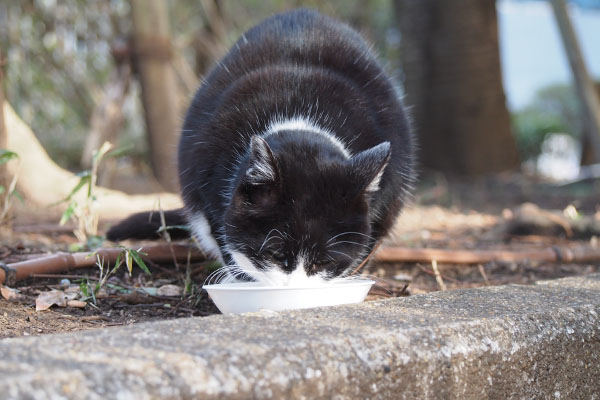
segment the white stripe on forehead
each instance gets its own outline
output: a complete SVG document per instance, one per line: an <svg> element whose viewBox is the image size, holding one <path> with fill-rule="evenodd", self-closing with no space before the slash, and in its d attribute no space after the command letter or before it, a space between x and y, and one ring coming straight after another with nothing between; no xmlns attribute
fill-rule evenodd
<svg viewBox="0 0 600 400"><path fill-rule="evenodd" d="M271 121L268 126L266 131L263 135L263 137L286 130L299 130L308 131L322 136L331 142L347 159L351 158L351 154L347 149L345 144L332 132L319 126L306 117L300 116L282 119L278 118Z"/></svg>

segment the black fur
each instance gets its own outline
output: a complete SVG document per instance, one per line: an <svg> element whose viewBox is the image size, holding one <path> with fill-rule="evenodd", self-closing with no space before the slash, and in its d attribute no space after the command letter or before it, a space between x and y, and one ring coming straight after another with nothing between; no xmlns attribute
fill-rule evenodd
<svg viewBox="0 0 600 400"><path fill-rule="evenodd" d="M137 213L130 216L108 230L106 236L108 240L115 241L119 241L127 239L135 239L139 240L148 239L158 239L162 237L161 230L163 226L159 211L150 213L146 212ZM182 209L163 211L168 233L173 240L184 239L190 237L190 231L180 227L188 225Z"/></svg>
<svg viewBox="0 0 600 400"><path fill-rule="evenodd" d="M324 278L340 276L362 261L377 241L389 231L404 204L413 176L413 141L408 121L396 89L361 37L348 26L313 11L302 9L273 16L245 33L220 63L213 68L196 94L186 116L179 147L179 163L181 190L188 219L199 213L204 215L227 263L231 263L231 251L242 252L260 271L276 265L285 273L291 272L300 253L304 255L308 275L325 271ZM272 120L301 117L332 133L343 142L352 156L349 160L327 137L305 129L293 129L265 135ZM378 191L369 191L369 185L383 169ZM258 166L269 166L267 176Z"/></svg>

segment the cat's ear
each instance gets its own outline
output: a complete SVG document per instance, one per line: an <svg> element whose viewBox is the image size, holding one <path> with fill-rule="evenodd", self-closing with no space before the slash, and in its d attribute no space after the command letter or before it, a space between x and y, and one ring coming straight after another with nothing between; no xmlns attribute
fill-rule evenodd
<svg viewBox="0 0 600 400"><path fill-rule="evenodd" d="M280 176L278 164L271 149L266 141L261 136L252 136L250 142L250 152L247 169L240 185L234 196L234 200L240 205L244 207L246 213L262 212L266 209L270 210L277 200L280 186ZM250 204L250 208L245 207Z"/></svg>
<svg viewBox="0 0 600 400"><path fill-rule="evenodd" d="M255 135L251 137L250 144L250 153L248 165L245 175L245 182L252 185L264 185L276 183L279 178L278 167L277 162L271 149L266 141L260 136Z"/></svg>
<svg viewBox="0 0 600 400"><path fill-rule="evenodd" d="M379 188L381 178L389 161L391 153L390 143L386 141L376 146L361 152L355 155L349 160L353 177L357 179L358 186L361 192L376 192Z"/></svg>

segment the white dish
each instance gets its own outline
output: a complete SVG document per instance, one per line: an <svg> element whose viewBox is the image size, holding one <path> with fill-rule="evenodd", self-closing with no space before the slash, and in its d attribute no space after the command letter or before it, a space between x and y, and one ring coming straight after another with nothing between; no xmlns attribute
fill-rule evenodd
<svg viewBox="0 0 600 400"><path fill-rule="evenodd" d="M364 300L371 287L376 282L365 279L359 279L346 282L329 284L315 287L283 287L268 286L255 282L250 282L204 285L203 289L207 290L211 298L223 314L237 314L262 310L280 311L284 310L301 309L325 306L359 303Z"/></svg>

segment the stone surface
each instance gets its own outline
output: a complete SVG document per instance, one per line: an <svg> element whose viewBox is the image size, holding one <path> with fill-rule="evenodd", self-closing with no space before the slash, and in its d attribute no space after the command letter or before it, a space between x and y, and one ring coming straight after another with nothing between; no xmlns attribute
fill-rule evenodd
<svg viewBox="0 0 600 400"><path fill-rule="evenodd" d="M0 340L0 397L4 399L30 399L71 398L78 399L215 398L405 398L426 399L449 398L471 399L540 398L558 399L600 398L600 274L524 286L510 286L451 291L340 307L278 313L258 313L239 316L218 316L141 324L133 326L31 338Z"/></svg>

